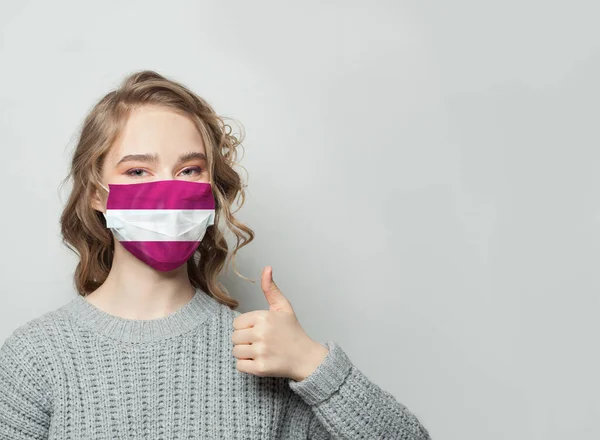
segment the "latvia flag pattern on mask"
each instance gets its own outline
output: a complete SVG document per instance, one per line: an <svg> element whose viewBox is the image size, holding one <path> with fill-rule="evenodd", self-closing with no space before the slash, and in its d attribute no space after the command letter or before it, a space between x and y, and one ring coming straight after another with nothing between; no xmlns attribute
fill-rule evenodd
<svg viewBox="0 0 600 440"><path fill-rule="evenodd" d="M142 261L154 268L161 271L173 270L182 265L194 254L206 232L207 227L214 224L215 212L215 202L210 183L170 180L130 184L109 184L109 192L105 216L107 225L112 231L115 238L121 242L125 249Z"/></svg>

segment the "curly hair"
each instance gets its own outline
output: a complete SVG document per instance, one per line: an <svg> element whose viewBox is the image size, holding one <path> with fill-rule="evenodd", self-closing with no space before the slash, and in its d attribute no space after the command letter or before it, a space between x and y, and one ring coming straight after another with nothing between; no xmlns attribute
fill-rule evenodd
<svg viewBox="0 0 600 440"><path fill-rule="evenodd" d="M84 119L72 159L70 171L63 184L70 180L72 188L60 220L63 243L77 254L79 259L74 275L75 285L79 295L85 296L98 288L106 279L111 268L114 249L113 236L107 228L104 216L92 208L92 198L100 188L102 165L106 155L124 127L132 110L145 105L162 105L191 118L198 130L206 147L209 174L215 200L215 224L209 227L196 252L186 263L190 282L234 310L239 304L217 279L224 267L228 256L232 257L234 270L237 275L249 281L254 282L240 274L235 267L235 257L238 251L254 239L254 232L235 218L233 214L242 207L245 200L245 187L240 176L234 169L244 135L243 125L239 137L233 135L231 126L224 121L232 119L217 115L208 103L185 86L151 70L143 70L128 75L117 88L104 96ZM221 217L236 237L236 245L231 256L228 251L228 244L219 226ZM237 198L238 209L231 210Z"/></svg>

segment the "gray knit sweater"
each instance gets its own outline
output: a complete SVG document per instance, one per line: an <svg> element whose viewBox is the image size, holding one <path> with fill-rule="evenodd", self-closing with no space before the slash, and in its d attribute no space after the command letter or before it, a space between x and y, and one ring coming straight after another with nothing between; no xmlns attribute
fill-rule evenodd
<svg viewBox="0 0 600 440"><path fill-rule="evenodd" d="M0 348L0 439L75 439L104 440L129 439L429 439L429 434L414 415L390 394L371 382L352 363L336 341L325 342L329 352L322 364L307 378L299 382L286 378L261 377L239 372L232 351L232 321L239 314L198 289L186 305L164 318L147 320L124 319L104 312L79 296L62 306L22 325L13 332Z"/></svg>

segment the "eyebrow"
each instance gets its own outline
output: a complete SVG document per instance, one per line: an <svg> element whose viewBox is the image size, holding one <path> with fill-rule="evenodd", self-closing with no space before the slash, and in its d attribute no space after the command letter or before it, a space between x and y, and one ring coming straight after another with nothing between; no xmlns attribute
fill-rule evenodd
<svg viewBox="0 0 600 440"><path fill-rule="evenodd" d="M176 165L180 165L187 162L194 160L200 160L207 161L207 157L204 153L196 152L189 152L184 154L183 154L179 157L177 162Z"/></svg>
<svg viewBox="0 0 600 440"><path fill-rule="evenodd" d="M131 155L127 155L120 159L117 165L126 162L131 162L133 161L151 163L158 163L158 156L150 154L133 154ZM204 153L196 152L189 152L181 155L178 159L176 165L180 165L186 162L193 160L202 160L206 161L208 159Z"/></svg>

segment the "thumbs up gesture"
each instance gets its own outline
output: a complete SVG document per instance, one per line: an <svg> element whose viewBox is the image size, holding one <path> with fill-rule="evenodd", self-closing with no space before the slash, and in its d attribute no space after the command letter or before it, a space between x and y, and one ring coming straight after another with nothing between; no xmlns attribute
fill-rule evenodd
<svg viewBox="0 0 600 440"><path fill-rule="evenodd" d="M297 319L291 304L279 289L273 280L271 266L267 266L263 270L261 278L261 286L269 306L269 310L258 310L242 314L234 318L232 340L234 344L232 353L237 359L237 367L239 371L259 376L285 377L301 381L310 375L323 361L329 350L323 345L311 339L303 329Z"/></svg>

